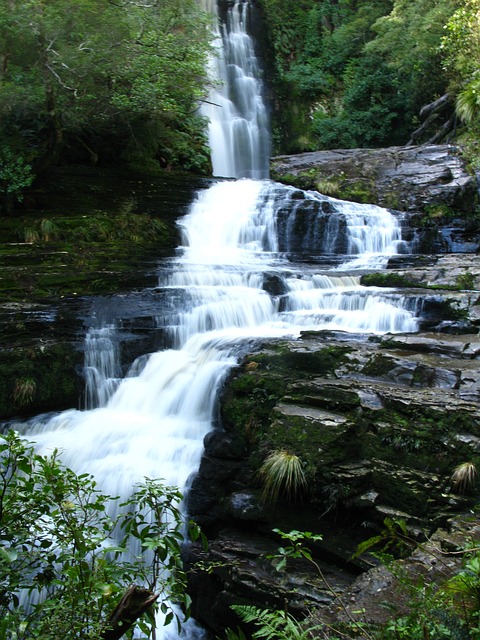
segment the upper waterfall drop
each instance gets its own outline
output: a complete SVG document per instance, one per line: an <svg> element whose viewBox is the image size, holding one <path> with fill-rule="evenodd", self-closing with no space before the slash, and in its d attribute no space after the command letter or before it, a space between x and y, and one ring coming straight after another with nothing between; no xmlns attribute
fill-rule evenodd
<svg viewBox="0 0 480 640"><path fill-rule="evenodd" d="M213 27L216 37L215 45L216 55L212 56L210 67L210 74L214 87L207 102L202 106L202 111L209 121L208 129L214 177L226 177L263 179L269 177L270 143L269 119L263 95L264 91L259 63L255 52L253 40L248 33L249 15L252 9L249 3L237 0L227 11L225 20L221 25L217 17ZM216 8L211 0L200 0L204 9L217 15Z"/></svg>

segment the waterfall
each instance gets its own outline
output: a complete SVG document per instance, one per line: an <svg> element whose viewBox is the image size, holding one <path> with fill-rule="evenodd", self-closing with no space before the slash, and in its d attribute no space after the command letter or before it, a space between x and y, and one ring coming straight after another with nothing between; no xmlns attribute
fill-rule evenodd
<svg viewBox="0 0 480 640"><path fill-rule="evenodd" d="M202 110L209 121L209 137L213 170L214 175L220 177L250 178L259 179L269 177L270 142L269 119L263 96L263 85L261 79L261 73L254 47L254 43L247 30L251 7L249 2L236 1L227 11L224 24L215 23L215 53L210 62L210 74L214 87ZM210 12L214 11L211 0L202 0L203 7Z"/></svg>
<svg viewBox="0 0 480 640"><path fill-rule="evenodd" d="M227 374L255 338L296 337L305 329L330 329L364 333L409 332L417 330L416 318L396 291L361 287L359 277L338 269L317 269L314 264L298 265L287 254L312 251L359 259L365 256L381 259L395 251L400 238L393 216L382 208L346 203L310 192L305 193L264 180L268 166L267 119L253 46L246 30L248 3L237 2L228 10L227 23L219 29L219 40L224 46L217 62L225 83L212 98L211 140L216 174L248 178L234 181L220 181L197 195L187 215L180 220L183 241L176 258L160 263L158 287L160 291L158 317L171 345L134 365L129 376L121 380L109 323L88 332L86 340L86 367L89 384L97 383L96 391L89 387L90 410L69 410L38 426L30 435L41 452L62 451L62 461L77 472L93 474L104 493L127 499L134 485L146 477L161 478L185 491L201 460L204 436L213 428L218 394ZM175 631L158 626L157 638L178 637ZM188 626L183 637L196 638L202 633L194 626Z"/></svg>
<svg viewBox="0 0 480 640"><path fill-rule="evenodd" d="M114 325L110 324L98 328L90 327L87 332L84 345L85 355L84 373L85 377L85 405L88 410L100 406L104 406L115 390L118 384L120 375L120 363L118 349L114 339L115 329Z"/></svg>

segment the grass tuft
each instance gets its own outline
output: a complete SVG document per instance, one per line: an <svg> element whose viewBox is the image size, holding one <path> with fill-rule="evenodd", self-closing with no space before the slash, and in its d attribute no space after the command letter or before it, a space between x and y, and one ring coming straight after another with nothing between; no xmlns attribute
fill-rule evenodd
<svg viewBox="0 0 480 640"><path fill-rule="evenodd" d="M465 494L475 486L476 482L477 472L475 464L471 462L465 462L456 467L451 477L451 486L453 491L458 494Z"/></svg>
<svg viewBox="0 0 480 640"><path fill-rule="evenodd" d="M24 378L20 379L16 379L13 392L13 398L15 405L20 406L25 406L31 403L35 394L36 390L36 383L33 379L29 378Z"/></svg>
<svg viewBox="0 0 480 640"><path fill-rule="evenodd" d="M263 494L264 501L277 501L281 495L292 500L300 497L307 490L307 482L302 463L299 457L285 450L275 450L270 453L259 470L258 474L264 485Z"/></svg>

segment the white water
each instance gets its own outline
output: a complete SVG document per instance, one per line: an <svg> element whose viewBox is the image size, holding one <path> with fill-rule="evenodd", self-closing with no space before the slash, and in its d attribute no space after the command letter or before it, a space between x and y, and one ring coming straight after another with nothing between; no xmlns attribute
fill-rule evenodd
<svg viewBox="0 0 480 640"><path fill-rule="evenodd" d="M361 287L357 277L332 271L321 273L289 263L279 254L261 249L263 244L274 245L275 211L262 197L271 189L268 182L243 180L219 183L198 195L188 215L181 221L185 243L179 258L166 267L159 284L176 300L175 311L166 323L172 340L172 348L151 355L139 375L117 380L117 366L111 356L103 358L110 328L87 333L87 345L92 346L92 335L99 336L97 359L101 371L89 378L103 388L119 383L113 394L96 391L101 406L95 410L66 412L54 419L36 439L43 448L62 448L64 462L78 471L94 473L106 492L126 496L132 485L146 476L159 477L184 489L190 475L198 467L204 435L209 431L218 388L229 368L235 363L242 341L256 337L297 336L304 329L333 329L372 333L416 331L417 325L412 313L405 309L400 295L384 290ZM283 284L285 294L271 297L263 288L264 272L275 275ZM87 362L92 370L95 358L87 351Z"/></svg>
<svg viewBox="0 0 480 640"><path fill-rule="evenodd" d="M210 74L215 86L202 110L209 120L209 137L213 170L213 175L221 177L251 178L260 179L268 177L269 171L270 142L268 113L262 96L263 86L261 80L261 74L252 39L246 30L251 8L249 3L237 1L228 9L225 23L220 25L217 20L214 27L216 34L215 48L217 54L211 59ZM201 3L207 11L213 12L212 0L202 0Z"/></svg>
<svg viewBox="0 0 480 640"><path fill-rule="evenodd" d="M116 360L108 353L108 333L113 327L87 334L86 342L91 347L97 340L97 359L87 352L88 367L95 368L95 361L101 370L91 381L99 380L101 389L110 389L108 371L113 375L112 386L119 385L110 397L102 391L95 393L104 406L88 411L67 411L40 428L33 437L42 451L61 450L64 463L80 473L93 473L105 493L128 498L134 485L146 477L159 477L185 491L191 474L199 467L204 435L211 429L218 390L230 368L236 363L239 352L253 337L296 336L304 329L338 329L355 332L377 333L416 330L416 322L399 295L383 290L372 290L360 286L358 277L333 271L321 273L312 268L298 267L284 259L281 254L262 249L276 245L275 230L276 211L271 197L272 183L265 181L241 180L233 182L221 182L198 194L189 214L181 222L185 243L178 258L164 266L159 284L176 302L167 306L175 310L164 320L172 340L172 348L151 355L139 374L118 381ZM283 285L283 295L271 296L263 288L265 272L276 277Z"/></svg>
<svg viewBox="0 0 480 640"><path fill-rule="evenodd" d="M158 285L165 293L159 313L171 339L171 347L140 360L125 379L119 380L119 366L115 350L115 327L109 323L86 334L86 363L89 402L100 406L86 411L68 411L37 427L33 436L42 452L61 449L64 463L79 473L92 473L105 493L128 498L134 485L147 477L158 478L185 491L200 462L204 437L212 427L218 393L226 374L256 337L298 336L303 329L337 329L359 333L415 331L418 324L398 293L361 287L358 277L339 270L323 271L289 262L278 250L277 222L279 209L291 201L292 189L280 189L268 180L244 180L221 182L198 194L189 214L181 220L183 243L178 258L162 265ZM340 229L336 215L345 218L349 251L357 256L357 268L394 252L400 235L394 218L384 209L341 202L310 193L305 198L327 200L337 212L330 215L326 244L331 254ZM223 95L222 109L212 116L213 156L217 154L221 175L263 177L263 168L257 168L255 148L247 145L243 152L230 154L235 119L242 118ZM251 55L242 20L243 7L236 3L230 15L229 42L237 41L246 49L245 59ZM248 116L247 137L262 146L259 123L265 115L254 108ZM282 294L269 295L265 282L272 277L281 285ZM202 633L192 624L184 631L187 638L196 638ZM157 638L177 637L176 631L158 628ZM254 72L247 83L242 76L240 86L255 84L258 71L252 62ZM262 93L256 86L254 104Z"/></svg>

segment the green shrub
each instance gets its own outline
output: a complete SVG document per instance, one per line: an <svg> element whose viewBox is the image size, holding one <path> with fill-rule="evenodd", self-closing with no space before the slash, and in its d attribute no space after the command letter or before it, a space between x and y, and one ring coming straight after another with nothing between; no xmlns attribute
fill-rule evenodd
<svg viewBox="0 0 480 640"><path fill-rule="evenodd" d="M157 481L146 479L125 503L117 505L118 499L102 494L91 476L84 474L79 476L61 464L56 451L49 457L36 454L31 446L13 431L0 437L0 640L22 639L65 640L117 637L121 625L126 633L131 625L149 635L155 609L161 608L167 623L178 616L166 599L181 606L185 615L189 615L189 599L186 593L180 550L185 523L177 507L182 497L176 488L163 486ZM135 597L142 605L134 616L130 606ZM133 541L138 548L137 554L129 554L127 550ZM29 605L19 598L21 593L28 595ZM123 615L118 607L119 601L127 608ZM189 527L196 538L200 534L195 527ZM117 621L112 618L113 611L120 615ZM115 507L118 516L109 515ZM164 599L157 603L159 592Z"/></svg>

